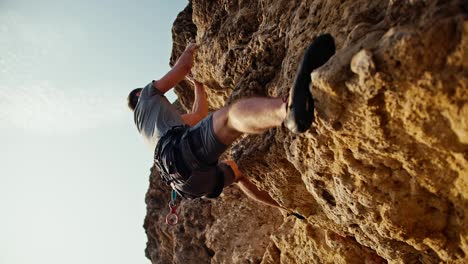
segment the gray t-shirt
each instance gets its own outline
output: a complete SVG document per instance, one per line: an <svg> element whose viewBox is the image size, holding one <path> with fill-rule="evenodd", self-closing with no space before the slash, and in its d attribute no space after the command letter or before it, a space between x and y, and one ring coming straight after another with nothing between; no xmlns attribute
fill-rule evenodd
<svg viewBox="0 0 468 264"><path fill-rule="evenodd" d="M135 108L134 115L134 120L138 130L152 150L154 150L158 141L171 127L185 124L179 112L167 99L162 92L157 89L153 86L153 81L143 88L138 102Z"/></svg>

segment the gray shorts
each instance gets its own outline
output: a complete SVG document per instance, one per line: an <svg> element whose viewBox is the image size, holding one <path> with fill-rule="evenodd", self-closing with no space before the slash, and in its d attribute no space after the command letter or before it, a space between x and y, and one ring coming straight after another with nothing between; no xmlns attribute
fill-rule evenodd
<svg viewBox="0 0 468 264"><path fill-rule="evenodd" d="M214 132L212 114L211 114L193 127L188 129L183 135L179 143L180 158L176 160L177 167L186 167L181 169L183 173L188 174L188 177L183 184L176 184L176 189L195 197L210 196L218 190L220 194L222 188L231 185L234 181L235 176L230 166L224 163L219 163L218 159L221 155L228 147L219 141Z"/></svg>

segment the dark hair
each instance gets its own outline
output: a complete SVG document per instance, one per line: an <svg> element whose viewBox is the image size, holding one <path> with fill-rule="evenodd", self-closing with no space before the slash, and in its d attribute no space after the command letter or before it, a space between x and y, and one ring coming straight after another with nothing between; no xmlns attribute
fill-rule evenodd
<svg viewBox="0 0 468 264"><path fill-rule="evenodd" d="M133 90L129 93L129 94L127 98L128 106L132 111L134 111L136 106L138 102L139 96L137 96L137 93L142 91L142 88L137 88Z"/></svg>

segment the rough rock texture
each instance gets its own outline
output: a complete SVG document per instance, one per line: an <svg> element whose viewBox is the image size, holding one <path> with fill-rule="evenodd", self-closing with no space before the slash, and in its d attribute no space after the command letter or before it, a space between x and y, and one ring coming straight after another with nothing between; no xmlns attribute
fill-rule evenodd
<svg viewBox="0 0 468 264"><path fill-rule="evenodd" d="M336 38L337 53L329 62L312 74L313 84L310 88L316 101L315 123L304 135L293 135L283 128L272 129L262 135L246 136L234 144L227 155L235 159L248 177L262 189L267 190L278 203L305 216L305 221L250 202L234 187L228 188L219 200L184 202L181 206L182 223L174 228L167 227L162 221L167 212L168 192L153 172L147 198L148 214L144 224L148 234L147 256L155 263L438 263L468 263L468 257L468 86L468 4L464 1L411 0L407 1L319 0L262 0L258 1L226 0L194 0L175 20L173 31L174 42L171 63L175 61L191 39L201 43L193 70L194 77L206 84L211 110L216 109L243 97L256 96L285 96L292 85L296 68L303 51L314 37L327 31ZM183 108L190 109L193 98L191 87L184 82L176 88Z"/></svg>

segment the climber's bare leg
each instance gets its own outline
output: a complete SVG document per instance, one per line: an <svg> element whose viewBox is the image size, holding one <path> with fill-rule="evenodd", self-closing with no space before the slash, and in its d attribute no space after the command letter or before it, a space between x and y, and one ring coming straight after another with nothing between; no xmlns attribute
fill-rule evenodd
<svg viewBox="0 0 468 264"><path fill-rule="evenodd" d="M286 115L286 103L280 98L257 97L255 98L242 99L229 106L223 108L217 111L213 115L213 121L214 131L219 140L228 146L244 133L251 134L256 134L261 133L271 128L276 127L281 125Z"/></svg>
<svg viewBox="0 0 468 264"><path fill-rule="evenodd" d="M269 193L268 192L260 190L252 183L246 178L242 176L237 183L237 184L244 193L250 198L264 204L280 209L286 209L282 207L269 195Z"/></svg>
<svg viewBox="0 0 468 264"><path fill-rule="evenodd" d="M228 160L223 162L227 164L232 168L233 172L234 170L235 177L234 181L247 196L252 199L258 202L274 207L287 210L287 209L282 207L270 196L268 192L259 190L255 185L242 175L236 163L232 160Z"/></svg>

